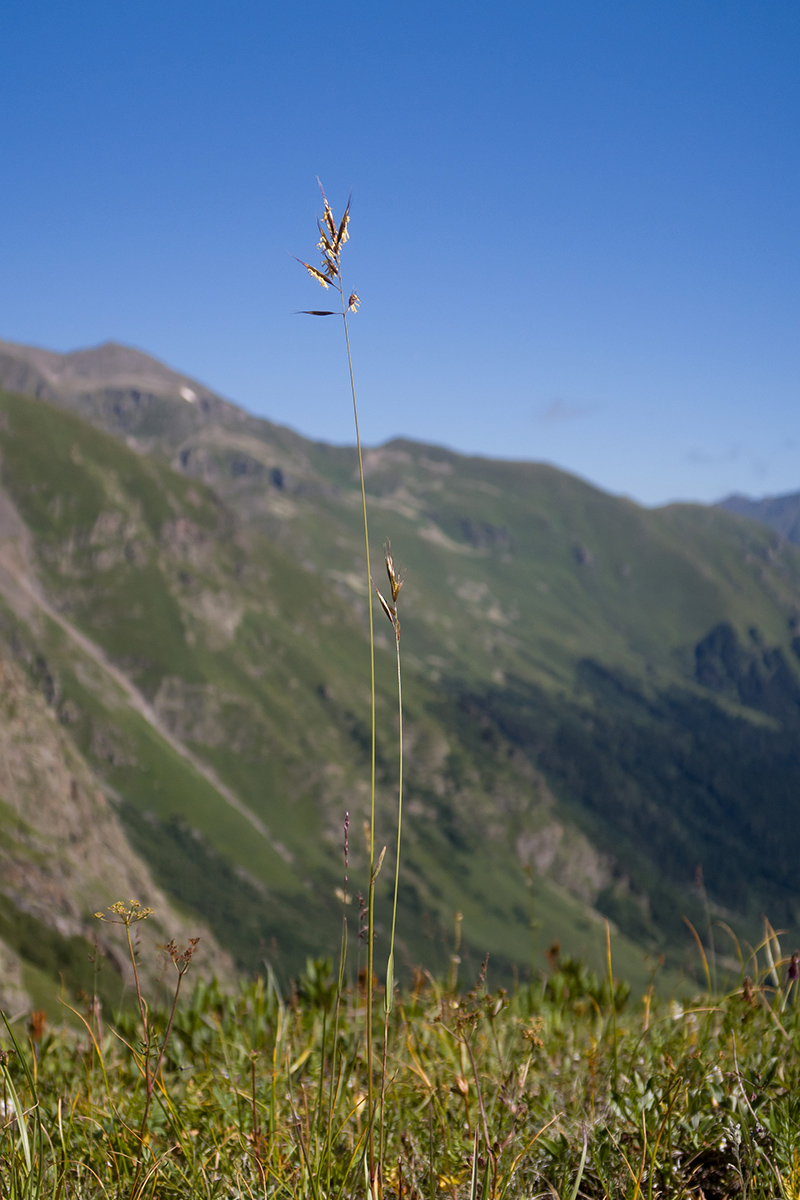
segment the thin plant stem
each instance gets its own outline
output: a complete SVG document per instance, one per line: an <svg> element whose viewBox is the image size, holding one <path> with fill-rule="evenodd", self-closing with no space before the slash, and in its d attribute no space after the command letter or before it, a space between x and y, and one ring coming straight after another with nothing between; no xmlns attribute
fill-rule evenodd
<svg viewBox="0 0 800 1200"><path fill-rule="evenodd" d="M386 569L390 585L392 602L388 603L378 590L379 600L394 629L396 646L397 682L399 726L399 757L397 843L390 948L387 964L384 1003L384 1028L380 1104L379 1161L382 1165L384 1148L386 1071L389 1029L389 1018L393 1004L394 980L394 952L398 898L402 827L403 783L403 716L400 644L400 625L397 607L398 596L403 584L403 573L396 573L390 543L384 547Z"/></svg>
<svg viewBox="0 0 800 1200"><path fill-rule="evenodd" d="M348 941L347 913L349 872L349 811L345 813L344 832L344 859L345 865L342 910L342 925L338 974L334 1018L333 1042L331 1056L328 1116L325 1139L325 1149L327 1169L327 1195L331 1195L332 1133L335 1101L338 1097L337 1060L342 995L344 986ZM341 1074L341 1062L339 1068Z"/></svg>
<svg viewBox="0 0 800 1200"><path fill-rule="evenodd" d="M147 1004L143 996L140 984L135 948L132 940L130 922L125 921L125 927L129 956L132 966L136 994L143 1030L143 1040L145 1047L145 1078L147 1095L150 1095L150 1058L149 1054L150 1036Z"/></svg>
<svg viewBox="0 0 800 1200"><path fill-rule="evenodd" d="M399 731L399 772L396 862L389 958L388 962L385 1004L387 1014L391 1012L393 997L394 969L394 953L398 900L403 808L403 766L404 760L403 737L404 728L403 717L402 686L400 646L400 626L395 613L394 625L395 629Z"/></svg>
<svg viewBox="0 0 800 1200"><path fill-rule="evenodd" d="M379 1114L379 1151L378 1155L379 1169L382 1169L384 1154L385 1108L386 1070L387 1066L389 1009L384 1006L384 1032L382 1054L381 1084Z"/></svg>
<svg viewBox="0 0 800 1200"><path fill-rule="evenodd" d="M140 1126L136 1162L136 1171L131 1190L131 1198L140 1195L138 1188L143 1162L143 1150L153 1095L171 1034L176 1013L183 978L191 962L192 952L187 952L180 961L182 965L176 967L178 974L167 1026L157 1057L154 1069L149 1072L150 1040L150 1029L148 1028L146 1045L145 1049L148 1072L146 1079L146 1092L144 1109ZM167 950L173 950L173 963L179 957L173 942ZM131 927L127 926L129 941Z"/></svg>
<svg viewBox="0 0 800 1200"><path fill-rule="evenodd" d="M366 1035L368 1103L368 1125L367 1146L370 1181L374 1193L375 1167L373 1134L374 1112L374 1088L373 1073L374 1051L373 1010L375 859L376 740L376 715L374 621L372 601L372 580L370 560L368 522L364 474L357 401L344 291L340 278L340 296L353 404L362 506L367 582L369 626L371 722L370 803L369 871L366 987Z"/></svg>
<svg viewBox="0 0 800 1200"><path fill-rule="evenodd" d="M613 1089L617 1091L618 1081L617 1029L616 1010L616 1002L614 982L612 967L610 928L607 918L605 922L606 932L607 964L611 1010L611 1022L613 1045Z"/></svg>

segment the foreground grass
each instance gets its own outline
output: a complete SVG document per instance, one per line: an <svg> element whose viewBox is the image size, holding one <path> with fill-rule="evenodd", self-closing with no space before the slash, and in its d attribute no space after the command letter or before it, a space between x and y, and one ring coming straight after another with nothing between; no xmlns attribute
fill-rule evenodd
<svg viewBox="0 0 800 1200"><path fill-rule="evenodd" d="M648 995L627 1000L624 984L611 986L571 959L555 963L548 977L507 994L482 981L467 995L421 974L412 988L399 993L390 1016L383 1115L374 1125L383 1196L430 1198L575 1197L797 1197L800 1193L800 1012L794 1002L796 965L765 960L761 974L713 1003L705 999L684 1007ZM234 995L200 981L178 1007L147 1114L147 1075L140 1014L123 1013L112 1031L89 1004L82 1030L4 1029L0 1184L3 1196L175 1196L364 1197L364 1157L369 1119L363 992L338 989L328 963L315 962L284 998L271 977L248 982ZM170 1013L149 1012L150 1078L162 1052Z"/></svg>

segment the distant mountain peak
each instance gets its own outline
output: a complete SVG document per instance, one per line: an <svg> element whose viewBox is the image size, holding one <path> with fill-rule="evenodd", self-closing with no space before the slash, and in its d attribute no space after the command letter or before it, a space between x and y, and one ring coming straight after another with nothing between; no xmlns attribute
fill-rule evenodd
<svg viewBox="0 0 800 1200"><path fill-rule="evenodd" d="M778 496L769 496L756 500L740 494L733 494L719 501L717 506L735 514L754 520L771 528L788 540L800 544L800 491Z"/></svg>
<svg viewBox="0 0 800 1200"><path fill-rule="evenodd" d="M29 393L33 390L31 372L40 378L36 394L52 398L51 393L57 391L75 392L108 388L136 388L168 396L187 398L186 392L190 391L196 398L219 400L218 396L203 384L173 369L154 357L134 347L110 340L95 346L62 353L0 340L0 385Z"/></svg>

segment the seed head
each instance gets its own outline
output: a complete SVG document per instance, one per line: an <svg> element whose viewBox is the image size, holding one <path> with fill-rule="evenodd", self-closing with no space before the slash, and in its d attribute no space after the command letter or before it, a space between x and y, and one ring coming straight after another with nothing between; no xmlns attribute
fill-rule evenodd
<svg viewBox="0 0 800 1200"><path fill-rule="evenodd" d="M387 540L384 547L384 557L386 570L390 585L391 602L387 601L373 581L373 585L382 608L393 627L398 641L400 634L400 624L397 609L398 596L404 582L405 571L396 569L390 544Z"/></svg>
<svg viewBox="0 0 800 1200"><path fill-rule="evenodd" d="M317 219L318 238L317 247L321 255L321 262L318 268L301 259L297 259L313 279L325 289L332 287L344 295L342 285L340 269L341 248L349 238L348 230L350 215L351 198L349 198L342 219L337 223L319 178L318 181L323 201L323 216ZM351 292L348 301L349 312L355 313L359 306L360 300L356 292ZM335 315L332 311L304 310L306 315L322 316Z"/></svg>
<svg viewBox="0 0 800 1200"><path fill-rule="evenodd" d="M396 606L399 593L403 585L406 573L402 570L396 570L391 549L391 544L387 541L384 547L384 553L386 569L390 584L393 604Z"/></svg>
<svg viewBox="0 0 800 1200"><path fill-rule="evenodd" d="M180 978L185 974L189 967L200 939L198 937L190 938L186 948L180 949L172 939L163 949L172 962Z"/></svg>

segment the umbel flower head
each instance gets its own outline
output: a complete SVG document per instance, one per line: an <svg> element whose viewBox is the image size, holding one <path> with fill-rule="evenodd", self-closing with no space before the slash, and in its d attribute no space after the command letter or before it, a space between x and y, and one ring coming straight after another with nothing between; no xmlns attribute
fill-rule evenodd
<svg viewBox="0 0 800 1200"><path fill-rule="evenodd" d="M146 919L153 914L154 909L142 906L138 900L133 899L127 904L122 901L118 901L111 905L107 911L111 913L110 917L101 912L97 912L93 915L101 921L129 926L134 923Z"/></svg>
<svg viewBox="0 0 800 1200"><path fill-rule="evenodd" d="M348 200L344 213L340 221L336 221L321 183L318 179L324 207L323 216L317 219L319 238L317 245L322 255L319 269L304 260L296 259L308 271L309 275L325 289L332 287L339 291L344 300L341 277L340 260L342 247L350 239L348 230L352 195ZM360 300L356 292L352 292L346 302L349 311L355 314L360 304ZM337 315L334 311L324 310L303 310L303 315L324 316Z"/></svg>

